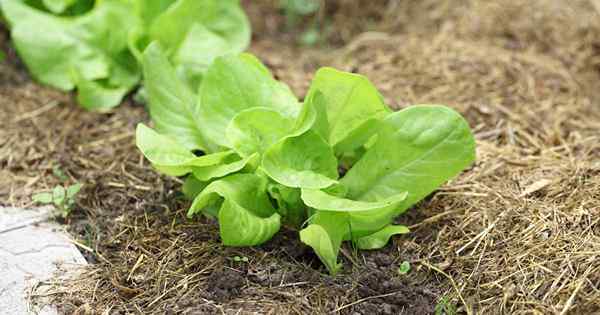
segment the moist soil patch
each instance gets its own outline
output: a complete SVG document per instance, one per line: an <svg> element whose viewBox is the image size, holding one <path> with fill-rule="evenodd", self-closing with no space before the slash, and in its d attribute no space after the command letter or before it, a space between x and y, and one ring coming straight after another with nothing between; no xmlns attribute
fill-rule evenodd
<svg viewBox="0 0 600 315"><path fill-rule="evenodd" d="M313 252L298 241L297 232L285 229L264 245L250 248L230 248L220 245L217 222L206 218L186 219L188 204L180 193L181 180L158 175L134 146L135 124L150 121L143 107L129 99L109 113L89 113L77 108L71 95L34 84L10 46L6 30L0 32L0 46L9 56L0 66L0 205L31 206L31 195L59 184L84 183L74 211L66 221L74 241L92 265L77 278L56 280L53 296L64 313L175 313L196 314L249 313L282 314L431 314L437 311L472 314L535 313L589 314L600 311L600 101L598 93L600 49L600 20L597 9L588 1L574 1L559 5L559 1L428 1L359 1L329 0L324 15L333 30L328 45L309 48L297 46L295 30L286 30L281 12L266 4L246 4L256 33L251 50L300 96L304 95L315 69L324 64L367 75L380 89L387 103L398 109L417 103L441 103L455 108L467 118L477 137L477 163L396 220L411 227L412 233L395 238L381 251L357 251L346 245L339 256L345 266L338 276L330 277ZM399 273L398 268L405 260L412 266L407 275Z"/></svg>

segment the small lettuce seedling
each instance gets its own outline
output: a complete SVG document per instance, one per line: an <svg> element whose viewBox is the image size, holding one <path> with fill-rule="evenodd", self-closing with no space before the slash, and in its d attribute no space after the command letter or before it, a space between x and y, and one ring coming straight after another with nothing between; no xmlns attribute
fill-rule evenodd
<svg viewBox="0 0 600 315"><path fill-rule="evenodd" d="M387 107L378 91L368 79L360 75L324 68L318 70L302 105L286 85L274 79L268 69L254 56L247 54L218 56L207 69L197 94L181 81L158 44L153 43L143 53L144 78L149 94L149 109L156 131L140 123L137 128L136 139L138 148L159 172L173 176L186 176L183 192L193 201L187 216L199 214L218 218L222 243L228 246L254 246L268 241L284 224L299 229L300 240L312 248L332 275L339 271L338 252L343 241L351 241L358 249L375 249L383 247L393 235L408 233L408 227L393 224L393 219L470 165L475 160L475 141L468 125L461 115L448 107L436 105L415 105L394 113ZM341 177L338 171L342 163L347 172ZM203 151L204 155L196 155L197 150Z"/></svg>
<svg viewBox="0 0 600 315"><path fill-rule="evenodd" d="M11 31L11 37L17 52L34 78L41 83L66 91L77 89L77 101L85 108L91 110L107 110L119 104L125 95L140 82L141 72L136 57L141 58L141 52L149 42L157 40L163 45L181 77L195 90L205 70L215 57L228 53L238 53L246 49L250 39L250 25L237 0L88 0L48 0L38 1L0 0L0 9Z"/></svg>

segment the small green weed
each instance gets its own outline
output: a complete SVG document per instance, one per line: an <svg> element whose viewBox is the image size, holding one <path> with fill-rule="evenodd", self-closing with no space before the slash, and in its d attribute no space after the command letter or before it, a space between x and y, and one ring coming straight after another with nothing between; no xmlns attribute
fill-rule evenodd
<svg viewBox="0 0 600 315"><path fill-rule="evenodd" d="M410 271L411 267L409 262L407 261L403 261L398 269L398 273L401 275L405 275Z"/></svg>
<svg viewBox="0 0 600 315"><path fill-rule="evenodd" d="M72 185L65 187L59 185L55 186L52 192L44 192L35 194L32 196L32 200L37 203L42 204L52 204L55 206L58 213L61 217L66 218L70 213L75 203L76 197L82 186L80 183L77 183Z"/></svg>
<svg viewBox="0 0 600 315"><path fill-rule="evenodd" d="M232 258L234 262L242 262L246 263L250 261L249 260L248 257L242 256L235 256Z"/></svg>
<svg viewBox="0 0 600 315"><path fill-rule="evenodd" d="M456 306L457 305L453 304L447 296L445 296L441 298L441 299L438 303L435 308L435 315L454 315L457 313Z"/></svg>

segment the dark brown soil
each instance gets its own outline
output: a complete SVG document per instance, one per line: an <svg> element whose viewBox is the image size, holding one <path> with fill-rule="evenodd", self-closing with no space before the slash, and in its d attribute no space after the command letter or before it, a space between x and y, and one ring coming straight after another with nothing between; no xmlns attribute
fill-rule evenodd
<svg viewBox="0 0 600 315"><path fill-rule="evenodd" d="M358 1L334 0L321 15L333 29L326 44L310 48L297 46L298 30L283 28L284 20L272 3L245 2L256 32L251 50L300 96L304 95L314 71L323 64L365 74L376 84L391 107L400 108L419 103L443 103L457 109L469 120L478 140L478 160L475 165L397 220L410 226L413 233L395 238L382 250L356 252L346 245L341 256L345 267L337 277L330 277L312 251L299 242L296 231L284 230L266 244L252 248L226 248L219 243L217 223L204 218L189 220L184 216L189 205L180 194L181 180L157 175L134 146L134 127L140 121L149 122L144 108L129 99L109 114L87 113L76 106L71 95L39 86L30 79L10 46L5 30L0 33L0 49L9 53L0 70L0 205L31 206L31 195L59 184L84 183L74 211L65 223L90 263L79 278L56 281L54 295L64 313L95 314L107 313L262 314L430 314L442 308L469 314L526 313L540 314L591 314L600 312L600 98L600 16L590 1L503 0L499 1ZM411 271L403 276L397 270L403 261L410 261ZM52 174L57 166L68 176L66 180Z"/></svg>

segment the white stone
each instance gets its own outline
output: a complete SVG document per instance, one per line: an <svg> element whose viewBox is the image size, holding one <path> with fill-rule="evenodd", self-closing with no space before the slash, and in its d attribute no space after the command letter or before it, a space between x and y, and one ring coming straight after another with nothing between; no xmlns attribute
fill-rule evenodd
<svg viewBox="0 0 600 315"><path fill-rule="evenodd" d="M64 269L74 269L87 263L84 258L76 247L72 244L61 226L50 219L51 208L25 209L0 207L0 313L9 315L34 314L56 314L56 308L45 306L35 309L28 303L31 290L38 282L50 279L60 266Z"/></svg>

